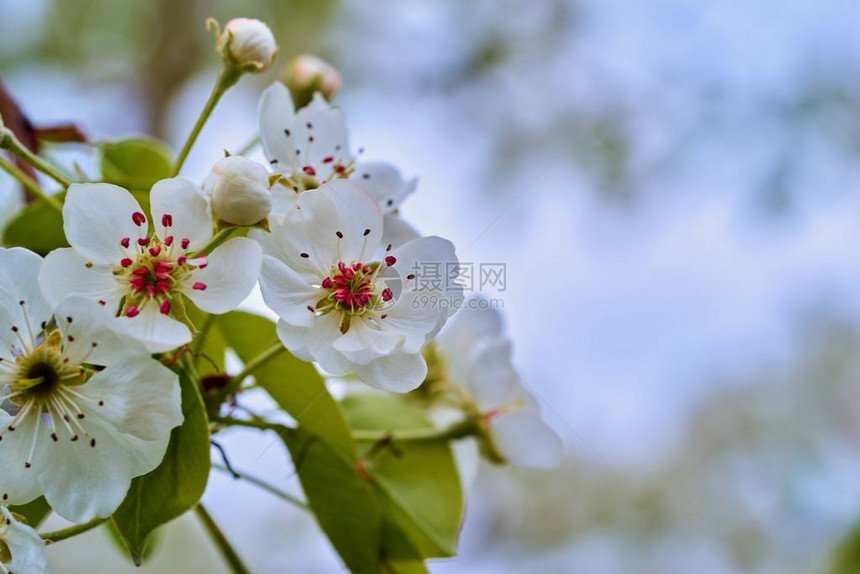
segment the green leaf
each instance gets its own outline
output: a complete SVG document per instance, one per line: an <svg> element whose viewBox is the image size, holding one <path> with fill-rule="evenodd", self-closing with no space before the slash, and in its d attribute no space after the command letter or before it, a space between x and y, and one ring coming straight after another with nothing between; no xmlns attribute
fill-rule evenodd
<svg viewBox="0 0 860 574"><path fill-rule="evenodd" d="M379 552L381 517L374 489L360 477L353 462L346 460L327 443L304 430L284 428L280 434L289 450L310 508L322 529L351 572L356 573L378 574L382 569Z"/></svg>
<svg viewBox="0 0 860 574"><path fill-rule="evenodd" d="M366 469L375 486L384 516L382 549L385 557L394 560L410 560L437 557L450 557L456 554L460 530L465 510L465 499L458 472L450 446L446 441L399 441L382 448L369 442L360 444L360 451L366 453L373 447L377 451L368 456ZM341 403L353 428L364 430L399 430L433 427L420 411L410 405L387 396L375 394L362 394L348 397Z"/></svg>
<svg viewBox="0 0 860 574"><path fill-rule="evenodd" d="M9 221L3 231L3 244L10 247L24 247L44 256L53 249L69 246L64 234L62 216L58 211L42 201L37 201L26 206Z"/></svg>
<svg viewBox="0 0 860 574"><path fill-rule="evenodd" d="M312 364L300 360L284 351L255 371L254 376L258 384L265 389L277 404L294 418L308 432L318 436L326 441L348 460L355 460L357 452L350 429L339 406L329 393L324 381ZM218 317L218 325L229 347L233 349L243 362L247 362L279 342L274 323L265 317L239 311L234 311Z"/></svg>
<svg viewBox="0 0 860 574"><path fill-rule="evenodd" d="M180 373L180 383L182 390L182 408L185 419L181 426L173 430L168 448L161 465L149 474L133 480L127 497L113 516L113 520L133 558L135 564L140 564L146 549L148 539L154 530L188 511L199 502L206 487L211 466L208 421L203 403L195 384L184 373Z"/></svg>
<svg viewBox="0 0 860 574"><path fill-rule="evenodd" d="M389 574L429 574L429 570L423 561L417 560L411 561L384 561L385 572Z"/></svg>
<svg viewBox="0 0 860 574"><path fill-rule="evenodd" d="M131 190L149 190L153 184L162 179L171 177L173 164L170 151L164 143L150 138L136 138L112 142L107 142L100 145L102 177L104 181L118 185Z"/></svg>
<svg viewBox="0 0 860 574"><path fill-rule="evenodd" d="M44 497L40 497L24 505L13 506L9 507L11 511L24 516L27 520L27 524L36 529L45 520L52 510Z"/></svg>
<svg viewBox="0 0 860 574"><path fill-rule="evenodd" d="M838 545L832 554L830 568L828 571L831 574L857 574L860 570L860 525L856 525L853 529Z"/></svg>
<svg viewBox="0 0 860 574"><path fill-rule="evenodd" d="M141 557L141 562L147 561L153 556L155 552L160 546L162 538L163 529L156 529L145 543ZM128 553L126 543L115 522L109 521L107 530L112 543L117 550L124 556Z"/></svg>

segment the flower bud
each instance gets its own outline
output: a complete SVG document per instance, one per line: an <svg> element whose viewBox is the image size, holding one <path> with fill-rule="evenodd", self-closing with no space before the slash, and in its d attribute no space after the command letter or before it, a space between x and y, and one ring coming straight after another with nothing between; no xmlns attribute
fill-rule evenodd
<svg viewBox="0 0 860 574"><path fill-rule="evenodd" d="M269 68L277 54L278 48L270 28L264 23L256 19L238 18L228 21L218 41L218 50L233 64L243 69L256 72L262 72Z"/></svg>
<svg viewBox="0 0 860 574"><path fill-rule="evenodd" d="M327 62L313 55L304 54L296 57L290 62L286 69L284 79L290 90L297 108L302 107L310 102L315 92L320 92L326 100L330 100L343 84L339 71Z"/></svg>
<svg viewBox="0 0 860 574"><path fill-rule="evenodd" d="M223 222L234 225L249 226L257 224L266 219L271 211L272 201L269 189L269 175L262 165L241 156L230 156L219 161L212 167L211 172L204 183L204 191L210 196L214 214Z"/></svg>

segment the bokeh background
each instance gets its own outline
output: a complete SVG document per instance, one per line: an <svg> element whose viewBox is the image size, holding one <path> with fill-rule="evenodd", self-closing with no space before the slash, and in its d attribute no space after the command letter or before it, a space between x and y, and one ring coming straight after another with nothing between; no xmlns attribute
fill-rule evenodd
<svg viewBox="0 0 860 574"><path fill-rule="evenodd" d="M452 238L464 262L505 262L508 288L489 295L503 299L522 377L541 397L546 417L568 443L568 461L558 472L540 473L482 465L470 485L470 502L458 559L432 564L433 572L566 572L590 574L826 573L837 546L860 517L860 58L860 6L850 0L732 2L671 0L407 1L0 0L0 75L35 123L74 120L96 140L146 132L180 145L207 95L218 64L203 19L255 16L270 23L281 45L281 65L299 51L320 54L342 69L346 86L336 100L347 112L355 145L420 177L419 189L402 210L422 231ZM253 569L260 572L334 572L340 563L308 516L249 486L215 474L204 500ZM153 559L140 570L130 566L104 528L49 550L56 573L224 572L220 558L191 516L165 527ZM200 180L225 147L237 150L256 133L256 99L278 71L245 80L224 99L190 158L187 173ZM237 467L286 484L291 465L278 444L253 432L235 431L223 441ZM16 202L7 181L2 214L10 214ZM85 149L70 153L86 166Z"/></svg>

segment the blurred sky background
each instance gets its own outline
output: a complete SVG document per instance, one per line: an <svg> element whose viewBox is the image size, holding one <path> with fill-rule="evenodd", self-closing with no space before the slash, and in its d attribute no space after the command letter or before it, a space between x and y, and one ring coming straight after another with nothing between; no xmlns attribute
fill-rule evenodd
<svg viewBox="0 0 860 574"><path fill-rule="evenodd" d="M508 289L487 294L503 299L522 377L544 399L543 412L569 445L568 463L556 473L537 473L482 465L473 483L459 559L432 564L433 572L568 572L590 574L825 573L833 549L860 517L860 85L860 5L849 0L735 2L667 0L418 1L0 0L0 75L34 123L74 120L96 140L150 132L179 147L209 92L218 61L203 27L204 18L258 17L270 23L281 46L280 65L299 52L319 53L342 69L346 86L336 100L347 112L355 147L363 146L368 158L390 160L421 182L402 212L424 232L452 238L463 262L505 262ZM255 572L332 572L340 562L308 517L248 485L215 474L204 500ZM56 573L221 572L225 569L192 516L164 528L155 558L141 569L132 568L102 529L49 550ZM224 98L192 154L185 173L200 180L225 147L237 150L257 132L256 99L278 74L245 79ZM223 441L237 467L283 483L291 466L281 447L253 431L233 431Z"/></svg>

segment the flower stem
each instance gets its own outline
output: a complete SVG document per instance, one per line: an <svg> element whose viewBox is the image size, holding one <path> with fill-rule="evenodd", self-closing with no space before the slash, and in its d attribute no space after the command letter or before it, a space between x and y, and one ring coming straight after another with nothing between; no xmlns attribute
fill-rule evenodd
<svg viewBox="0 0 860 574"><path fill-rule="evenodd" d="M219 246L228 240L239 227L232 226L222 229L215 234L206 246L196 253L195 256L207 256Z"/></svg>
<svg viewBox="0 0 860 574"><path fill-rule="evenodd" d="M212 112L223 95L228 89L237 83L242 73L234 67L225 63L220 70L215 84L206 103L191 132L185 142L177 158L173 171L173 176L178 175L188 156L202 129Z"/></svg>
<svg viewBox="0 0 860 574"><path fill-rule="evenodd" d="M105 523L109 519L105 518L94 518L94 519L84 524L76 525L63 529L44 533L39 536L49 544L58 542L87 532Z"/></svg>
<svg viewBox="0 0 860 574"><path fill-rule="evenodd" d="M61 213L63 207L56 197L46 194L41 188L36 181L12 162L8 161L5 157L0 156L0 168L8 173L20 183L29 194L41 200L54 209Z"/></svg>
<svg viewBox="0 0 860 574"><path fill-rule="evenodd" d="M251 572L245 565L240 557L222 531L201 502L195 509L195 511L200 519L204 527L230 566L231 570L234 574L251 574Z"/></svg>
<svg viewBox="0 0 860 574"><path fill-rule="evenodd" d="M254 476L243 472L242 473L236 472L236 478L246 481L303 510L308 510L307 504L298 498ZM226 473L233 474L226 466L215 463L213 463L213 468Z"/></svg>
<svg viewBox="0 0 860 574"><path fill-rule="evenodd" d="M0 128L0 148L7 149L50 177L59 183L65 190L73 183L67 177L54 167L44 160L33 153L25 146L21 143L10 129L6 128Z"/></svg>
<svg viewBox="0 0 860 574"><path fill-rule="evenodd" d="M358 441L424 441L445 441L461 439L476 434L478 429L474 420L469 419L464 420L441 429L430 427L426 428L404 429L391 431L387 430L353 430L353 438Z"/></svg>
<svg viewBox="0 0 860 574"><path fill-rule="evenodd" d="M360 441L372 442L387 441L401 442L412 441L444 441L455 440L477 434L479 430L476 420L469 418L441 429L433 428L403 429L399 430L353 430L353 439ZM216 417L211 421L230 426L238 426L263 430L270 430L281 432L286 428L283 424L270 423L265 421L238 419L227 417Z"/></svg>
<svg viewBox="0 0 860 574"><path fill-rule="evenodd" d="M236 392L243 381L255 371L286 350L282 343L279 341L268 349L264 351L246 363L243 369L236 375L232 379L228 387L231 392Z"/></svg>

